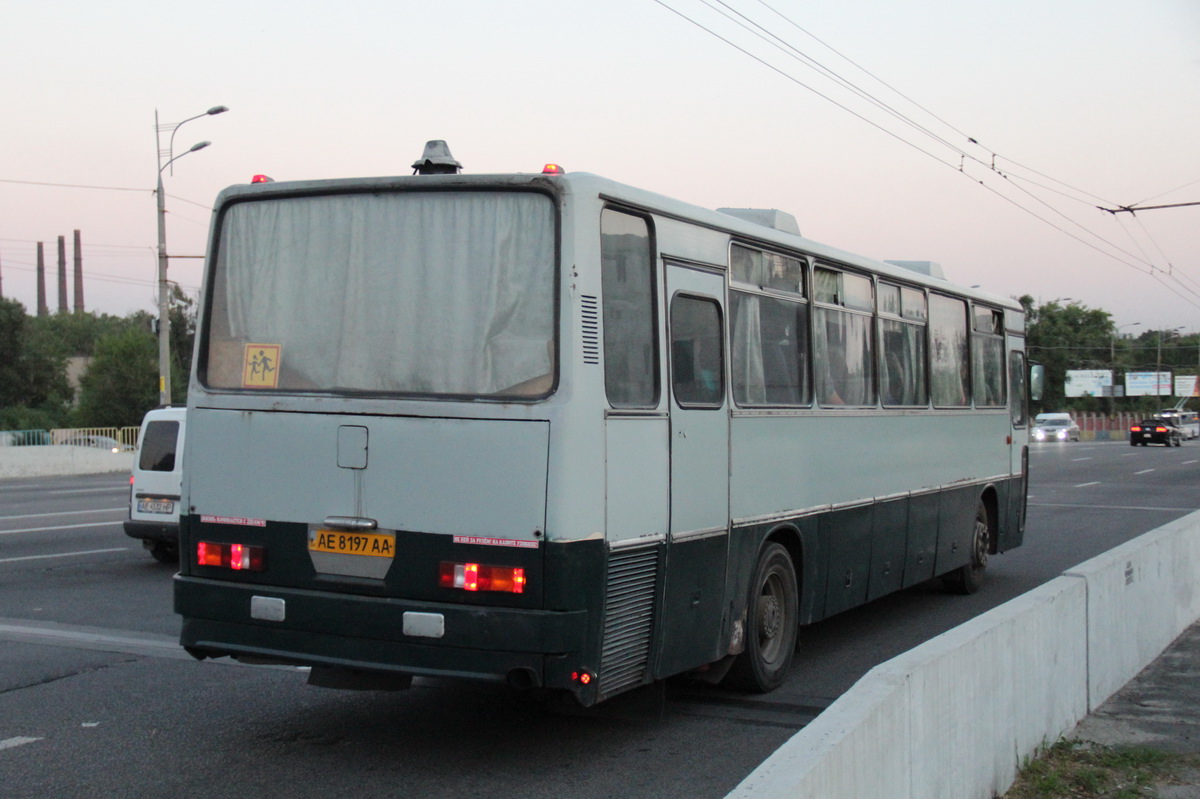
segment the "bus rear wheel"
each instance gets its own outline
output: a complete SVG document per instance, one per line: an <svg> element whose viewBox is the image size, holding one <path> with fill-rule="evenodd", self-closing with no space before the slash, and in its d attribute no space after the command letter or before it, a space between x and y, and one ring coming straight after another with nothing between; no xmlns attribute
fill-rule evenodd
<svg viewBox="0 0 1200 799"><path fill-rule="evenodd" d="M981 498L978 503L971 541L971 551L970 562L947 574L943 578L946 586L951 592L966 595L975 593L982 587L985 577L985 572L992 539L990 517L985 504Z"/></svg>
<svg viewBox="0 0 1200 799"><path fill-rule="evenodd" d="M794 565L787 549L779 543L771 543L762 551L750 587L747 609L745 649L735 662L730 674L731 681L747 689L762 692L774 690L786 680L795 649L798 629L798 587Z"/></svg>

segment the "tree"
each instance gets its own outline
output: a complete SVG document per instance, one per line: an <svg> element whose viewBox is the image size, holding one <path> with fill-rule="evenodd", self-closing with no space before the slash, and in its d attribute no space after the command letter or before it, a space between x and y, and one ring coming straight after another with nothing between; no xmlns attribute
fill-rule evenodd
<svg viewBox="0 0 1200 799"><path fill-rule="evenodd" d="M171 363L171 403L178 405L185 404L190 373L196 326L196 310L194 301L185 295L178 285L171 283L170 322L170 340L169 344Z"/></svg>
<svg viewBox="0 0 1200 799"><path fill-rule="evenodd" d="M13 426L26 423L19 420L29 416L24 411L36 410L40 420L50 419L56 421L65 414L71 393L65 374L65 358L58 348L47 346L31 327L23 305L17 301L0 298L0 409L4 414L4 425L10 429L26 429Z"/></svg>
<svg viewBox="0 0 1200 799"><path fill-rule="evenodd" d="M1027 294L1019 299L1027 314L1027 348L1030 358L1044 365L1046 376L1045 389L1042 404L1045 409L1100 410L1102 400L1092 397L1067 399L1065 395L1066 373L1069 369L1112 369L1113 340L1116 332L1110 313L1097 309L1090 309L1080 303L1069 302L1065 307L1054 301L1035 307L1033 298Z"/></svg>
<svg viewBox="0 0 1200 799"><path fill-rule="evenodd" d="M44 348L55 350L62 358L77 357L88 357L92 355L96 344L103 336L117 333L130 325L134 316L125 318L92 312L53 313L43 317L28 317L31 334L43 343Z"/></svg>
<svg viewBox="0 0 1200 799"><path fill-rule="evenodd" d="M131 426L139 424L146 411L158 406L158 383L157 348L155 338L150 331L131 326L118 333L106 335L96 342L92 363L81 380L80 403L77 416L80 426Z"/></svg>

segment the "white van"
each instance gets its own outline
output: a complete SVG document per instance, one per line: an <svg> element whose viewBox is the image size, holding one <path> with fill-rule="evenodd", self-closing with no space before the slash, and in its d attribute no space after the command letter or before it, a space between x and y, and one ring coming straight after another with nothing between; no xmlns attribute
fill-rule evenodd
<svg viewBox="0 0 1200 799"><path fill-rule="evenodd" d="M186 409L182 407L167 407L148 411L141 425L131 478L129 518L123 523L126 534L139 539L156 560L169 564L178 564L179 512L182 475L182 451L184 442Z"/></svg>
<svg viewBox="0 0 1200 799"><path fill-rule="evenodd" d="M1172 420L1181 428L1185 439L1195 439L1200 438L1200 413L1175 408L1162 411L1154 416Z"/></svg>

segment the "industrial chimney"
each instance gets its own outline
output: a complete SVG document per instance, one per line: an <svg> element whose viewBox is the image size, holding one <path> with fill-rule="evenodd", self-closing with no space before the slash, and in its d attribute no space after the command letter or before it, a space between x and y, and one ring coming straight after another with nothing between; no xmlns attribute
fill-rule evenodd
<svg viewBox="0 0 1200 799"><path fill-rule="evenodd" d="M84 312L84 298L81 245L81 237L80 230L76 229L74 232L73 246L74 250L74 303L73 308L75 312L80 313Z"/></svg>

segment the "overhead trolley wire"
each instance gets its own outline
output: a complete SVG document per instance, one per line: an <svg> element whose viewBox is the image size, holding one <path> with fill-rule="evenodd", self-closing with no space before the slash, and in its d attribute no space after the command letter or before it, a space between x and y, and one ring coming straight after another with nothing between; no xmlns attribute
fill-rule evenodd
<svg viewBox="0 0 1200 799"><path fill-rule="evenodd" d="M1018 181L1061 196L1065 199L1095 207L1095 200L1105 201L1091 193L1026 166L991 150L878 77L802 27L763 0L758 3L874 80L959 135L990 154L990 162L976 156L899 111L829 68L722 0L698 0L708 8L850 92L956 154L959 160L957 165L887 128L749 50L662 0L653 0L659 5L757 62L880 131L968 177L993 193L1047 225L1107 257L1154 278L1168 290L1193 305L1191 300L1158 278L1160 274L1172 277L1178 272L1163 255L1170 268L1164 271L1143 253L1143 258L1129 252L1102 235L1093 231L1019 185ZM966 168L967 161L977 164L1045 208L1112 250L1129 258L1132 262L1085 240L969 173ZM1093 203L1041 184L1011 169L1002 170L996 163L997 159L1059 185L1079 196L1092 198ZM1196 294L1193 290L1180 284L1186 292Z"/></svg>
<svg viewBox="0 0 1200 799"><path fill-rule="evenodd" d="M664 8L750 58L778 74L787 80L809 91L896 140L947 166L953 167L954 165L912 142L889 130L801 80L767 61L671 6L663 0L652 0Z"/></svg>

